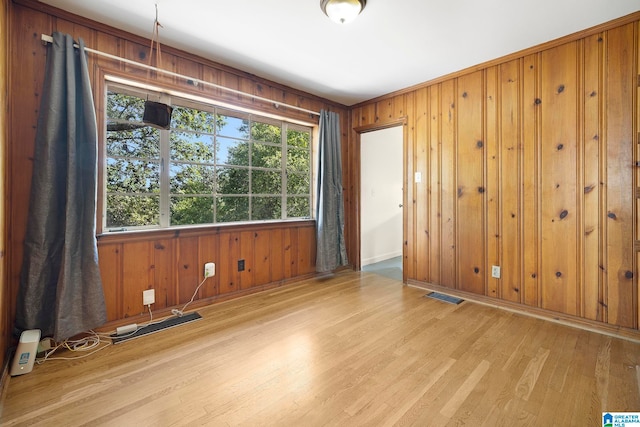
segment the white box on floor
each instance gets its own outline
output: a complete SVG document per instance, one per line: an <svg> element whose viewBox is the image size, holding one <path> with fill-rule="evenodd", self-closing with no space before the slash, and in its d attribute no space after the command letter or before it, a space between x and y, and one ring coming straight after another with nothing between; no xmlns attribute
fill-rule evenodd
<svg viewBox="0 0 640 427"><path fill-rule="evenodd" d="M38 328L31 330L26 330L22 332L10 371L10 376L15 376L29 373L33 368L40 339L41 332Z"/></svg>

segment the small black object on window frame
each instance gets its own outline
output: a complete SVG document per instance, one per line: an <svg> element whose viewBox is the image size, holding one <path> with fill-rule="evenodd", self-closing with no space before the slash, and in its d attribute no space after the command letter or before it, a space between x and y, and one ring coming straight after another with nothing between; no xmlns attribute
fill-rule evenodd
<svg viewBox="0 0 640 427"><path fill-rule="evenodd" d="M170 129L171 117L173 108L169 105L153 101L146 100L143 115L143 122L153 127L160 129Z"/></svg>

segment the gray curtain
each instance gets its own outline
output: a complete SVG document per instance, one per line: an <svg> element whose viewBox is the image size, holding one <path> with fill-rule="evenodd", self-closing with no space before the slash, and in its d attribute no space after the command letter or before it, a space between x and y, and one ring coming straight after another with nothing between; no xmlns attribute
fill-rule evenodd
<svg viewBox="0 0 640 427"><path fill-rule="evenodd" d="M95 233L97 174L97 140L96 119L83 40L79 40L80 49L76 49L71 36L54 32L53 42L48 51L45 78L37 127L29 211L15 321L16 335L27 329L41 329L43 336L53 336L57 342L106 323L106 309L99 268Z"/></svg>
<svg viewBox="0 0 640 427"><path fill-rule="evenodd" d="M340 133L340 116L336 113L322 110L320 114L319 139L319 156L317 206L316 215L317 248L316 267L317 272L327 272L348 264L344 234L344 211L342 177L341 144Z"/></svg>

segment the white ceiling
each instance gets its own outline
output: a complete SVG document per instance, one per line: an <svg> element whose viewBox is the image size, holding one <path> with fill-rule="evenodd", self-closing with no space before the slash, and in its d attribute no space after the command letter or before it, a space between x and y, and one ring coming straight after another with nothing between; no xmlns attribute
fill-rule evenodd
<svg viewBox="0 0 640 427"><path fill-rule="evenodd" d="M588 28L640 10L640 0L369 0L361 15L349 25L339 25L328 19L320 9L318 0L40 0L46 3L150 39L157 3L161 25L160 42L286 85L312 93L346 105L350 105L417 84Z"/></svg>

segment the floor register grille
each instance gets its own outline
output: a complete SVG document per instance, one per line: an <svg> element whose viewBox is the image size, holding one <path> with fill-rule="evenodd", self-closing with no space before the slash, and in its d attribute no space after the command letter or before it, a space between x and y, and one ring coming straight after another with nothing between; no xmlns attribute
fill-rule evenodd
<svg viewBox="0 0 640 427"><path fill-rule="evenodd" d="M134 332L128 334L120 335L115 334L111 335L112 344L117 344L146 335L161 331L162 330L174 327L193 321L201 319L201 317L197 312L193 312L179 316L171 317L161 321L150 324L139 329Z"/></svg>

